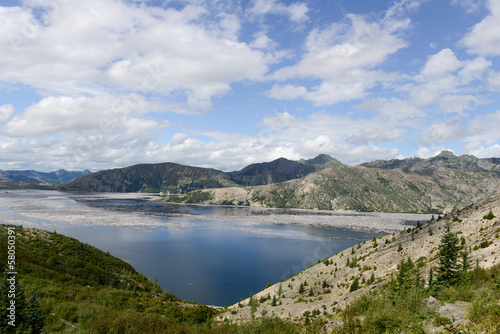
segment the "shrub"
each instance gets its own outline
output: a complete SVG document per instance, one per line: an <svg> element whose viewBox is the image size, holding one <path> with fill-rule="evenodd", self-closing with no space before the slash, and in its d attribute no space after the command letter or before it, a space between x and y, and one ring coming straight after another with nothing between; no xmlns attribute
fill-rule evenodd
<svg viewBox="0 0 500 334"><path fill-rule="evenodd" d="M494 217L495 219L495 216L492 211L491 208L489 212L487 215L483 216L483 219L492 220Z"/></svg>
<svg viewBox="0 0 500 334"><path fill-rule="evenodd" d="M350 290L348 291L353 292L359 289L359 281L357 277L356 277L351 285Z"/></svg>
<svg viewBox="0 0 500 334"><path fill-rule="evenodd" d="M443 326L447 325L452 324L452 320L450 318L442 316L437 316L434 320L434 324L437 326Z"/></svg>

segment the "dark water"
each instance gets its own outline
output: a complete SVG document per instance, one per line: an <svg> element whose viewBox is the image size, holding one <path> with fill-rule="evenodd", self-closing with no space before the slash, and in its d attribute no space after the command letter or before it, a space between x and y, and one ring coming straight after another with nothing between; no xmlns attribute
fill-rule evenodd
<svg viewBox="0 0 500 334"><path fill-rule="evenodd" d="M165 223L175 222L181 218L184 223L183 228L172 230L159 226L149 230L112 226L87 226L56 223L47 226L47 230L61 233L92 245L132 264L137 271L142 272L150 279L157 277L161 287L185 300L212 305L230 305L259 291L268 283L277 283L282 277L287 278L298 270L302 270L326 256L331 256L364 240L371 239L374 234L344 230L282 224L278 213L275 224L258 222L240 227L240 221L230 219L234 217L259 215L266 214L261 211L241 208L221 208L159 204L136 200L103 200L79 201L68 206L84 205L112 212L140 212L145 216L153 216ZM15 216L18 220L21 215L4 208L0 200L0 216ZM39 219L44 223L48 223L46 219ZM282 215L288 214L283 210Z"/></svg>

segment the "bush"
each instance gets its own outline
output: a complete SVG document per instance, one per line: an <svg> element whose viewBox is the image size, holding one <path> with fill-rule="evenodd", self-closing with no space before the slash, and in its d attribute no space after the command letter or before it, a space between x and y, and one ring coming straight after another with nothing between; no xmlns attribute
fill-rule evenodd
<svg viewBox="0 0 500 334"><path fill-rule="evenodd" d="M500 322L500 306L495 295L491 293L491 289L483 288L476 291L474 298L470 307L468 311L468 316L471 321L475 323L480 324L489 328L495 328Z"/></svg>
<svg viewBox="0 0 500 334"><path fill-rule="evenodd" d="M483 216L483 219L492 220L494 217L495 219L495 216L492 211L491 208L489 212L487 215Z"/></svg>
<svg viewBox="0 0 500 334"><path fill-rule="evenodd" d="M437 326L443 326L452 324L452 320L450 318L442 316L437 316L434 320L434 324Z"/></svg>

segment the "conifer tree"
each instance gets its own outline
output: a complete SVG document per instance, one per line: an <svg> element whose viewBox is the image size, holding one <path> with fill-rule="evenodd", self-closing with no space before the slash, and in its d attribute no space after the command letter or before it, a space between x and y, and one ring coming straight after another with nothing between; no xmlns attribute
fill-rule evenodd
<svg viewBox="0 0 500 334"><path fill-rule="evenodd" d="M30 295L27 302L26 306L25 317L25 323L30 332L34 334L38 334L42 332L45 320L44 315L41 309L39 297L36 288L32 287L30 290Z"/></svg>
<svg viewBox="0 0 500 334"><path fill-rule="evenodd" d="M351 292L355 291L359 289L359 281L357 277L356 277L351 285L350 289L350 293Z"/></svg>
<svg viewBox="0 0 500 334"><path fill-rule="evenodd" d="M445 226L445 232L441 238L441 242L438 249L438 266L436 269L437 276L436 281L437 286L448 286L456 284L459 278L459 267L457 262L458 260L460 249L459 240L455 233L451 232L451 225L449 221Z"/></svg>
<svg viewBox="0 0 500 334"><path fill-rule="evenodd" d="M398 271L396 279L396 290L399 291L404 290L410 287L411 285L410 280L411 282L412 277L414 277L414 264L410 257L405 261L403 258L398 265Z"/></svg>
<svg viewBox="0 0 500 334"><path fill-rule="evenodd" d="M374 271L373 273L372 271L370 278L368 282L368 284L373 284L375 281Z"/></svg>
<svg viewBox="0 0 500 334"><path fill-rule="evenodd" d="M434 276L433 271L434 273L432 266L429 273L428 285L428 289L432 295L433 293L434 295L435 290L434 292L435 287Z"/></svg>
<svg viewBox="0 0 500 334"><path fill-rule="evenodd" d="M471 276L470 269L471 267L469 255L468 251L467 251L464 246L462 252L460 252L460 262L459 267L460 271L459 276L459 282L462 284L466 285L470 284L472 278Z"/></svg>

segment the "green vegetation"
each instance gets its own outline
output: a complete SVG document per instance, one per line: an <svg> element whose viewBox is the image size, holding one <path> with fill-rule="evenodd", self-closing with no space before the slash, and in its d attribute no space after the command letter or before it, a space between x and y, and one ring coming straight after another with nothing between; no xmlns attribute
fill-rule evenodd
<svg viewBox="0 0 500 334"><path fill-rule="evenodd" d="M16 285L17 317L19 327L5 329L5 304L6 280L2 279L0 289L1 333L33 333L39 333L43 331L50 333L83 333L87 334L114 333L221 333L300 333L301 328L288 321L275 318L265 318L240 325L216 322L218 312L211 307L184 302L174 295L161 289L156 280L152 282L137 272L128 264L89 245L59 234L39 230L16 227L16 268L19 280ZM7 226L0 224L0 270L5 273L7 261Z"/></svg>
<svg viewBox="0 0 500 334"><path fill-rule="evenodd" d="M200 203L212 200L213 199L212 195L208 192L199 190L195 190L197 191L190 192L183 196L173 196L168 199L169 202L180 203Z"/></svg>
<svg viewBox="0 0 500 334"><path fill-rule="evenodd" d="M483 217L483 219L492 220L494 217L495 219L495 216L492 211L491 208L489 212L489 213Z"/></svg>

